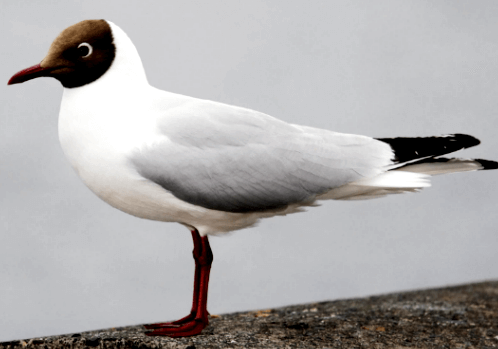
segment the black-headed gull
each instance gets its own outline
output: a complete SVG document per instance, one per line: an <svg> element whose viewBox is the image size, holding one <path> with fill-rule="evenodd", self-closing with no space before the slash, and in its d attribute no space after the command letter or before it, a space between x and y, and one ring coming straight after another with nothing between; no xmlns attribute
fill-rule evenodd
<svg viewBox="0 0 498 349"><path fill-rule="evenodd" d="M8 83L15 84L39 77L52 77L60 81L64 87L59 119L59 137L64 152L73 167L84 182L95 194L114 207L138 217L160 221L181 223L191 230L194 243L195 274L192 313L179 321L147 325L150 334L177 337L199 334L208 323L207 294L212 255L207 235L218 234L253 226L259 219L302 211L306 207L326 199L347 200L376 198L390 194L416 191L429 186L430 175L498 168L498 162L475 159L445 158L441 155L480 144L473 136L460 134L423 138L400 138L378 139L289 124L262 113L247 109L161 91L149 85L137 50L126 34L112 22L101 20L85 20L66 29L55 39L42 63L16 73Z"/></svg>

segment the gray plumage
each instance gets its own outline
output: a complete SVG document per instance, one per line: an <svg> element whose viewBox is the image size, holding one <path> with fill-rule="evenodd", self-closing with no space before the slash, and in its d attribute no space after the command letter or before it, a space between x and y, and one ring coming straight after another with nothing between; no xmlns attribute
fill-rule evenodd
<svg viewBox="0 0 498 349"><path fill-rule="evenodd" d="M246 109L208 101L193 100L166 111L157 125L164 137L163 141L148 145L136 151L131 157L131 161L142 176L156 183L183 201L209 209L231 212L253 212L284 208L290 204L311 202L319 195L348 183L364 178L370 178L385 171L385 167L391 164L392 150L387 144L365 136L342 134L324 130L288 124L265 114Z"/></svg>

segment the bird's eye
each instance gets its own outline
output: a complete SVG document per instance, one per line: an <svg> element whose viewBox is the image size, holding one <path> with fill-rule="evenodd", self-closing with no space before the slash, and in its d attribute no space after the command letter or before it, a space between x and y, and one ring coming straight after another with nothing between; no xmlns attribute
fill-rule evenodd
<svg viewBox="0 0 498 349"><path fill-rule="evenodd" d="M81 43L78 47L78 51L79 55L83 58L85 58L91 55L93 51L93 49L91 45L87 43L83 42L85 43Z"/></svg>

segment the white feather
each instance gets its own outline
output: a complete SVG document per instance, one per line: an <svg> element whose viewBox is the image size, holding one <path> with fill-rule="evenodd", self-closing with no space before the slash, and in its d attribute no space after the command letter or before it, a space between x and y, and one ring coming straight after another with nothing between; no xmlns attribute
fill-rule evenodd
<svg viewBox="0 0 498 349"><path fill-rule="evenodd" d="M479 162L471 159L452 159L446 162L423 163L405 166L397 171L404 171L416 173L421 173L433 176L437 175L480 170L484 168Z"/></svg>
<svg viewBox="0 0 498 349"><path fill-rule="evenodd" d="M397 171L389 171L372 178L356 181L334 189L318 197L317 200L360 200L376 198L391 194L396 194L408 192L415 192L430 186L429 180L430 176L426 174Z"/></svg>

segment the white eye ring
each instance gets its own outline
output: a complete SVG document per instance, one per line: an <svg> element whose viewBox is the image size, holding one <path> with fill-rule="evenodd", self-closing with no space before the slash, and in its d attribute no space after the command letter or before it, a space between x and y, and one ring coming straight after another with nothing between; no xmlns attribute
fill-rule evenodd
<svg viewBox="0 0 498 349"><path fill-rule="evenodd" d="M83 46L88 48L89 51L88 52L85 56L82 56L82 58L85 58L91 55L93 51L93 49L91 45L85 42L81 43L78 47L79 48Z"/></svg>

